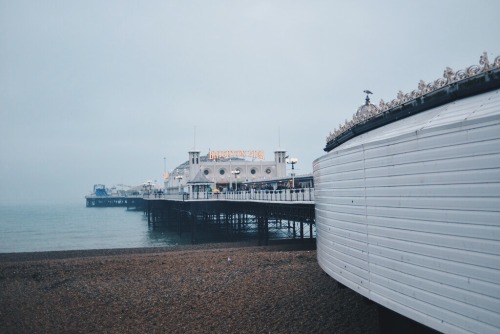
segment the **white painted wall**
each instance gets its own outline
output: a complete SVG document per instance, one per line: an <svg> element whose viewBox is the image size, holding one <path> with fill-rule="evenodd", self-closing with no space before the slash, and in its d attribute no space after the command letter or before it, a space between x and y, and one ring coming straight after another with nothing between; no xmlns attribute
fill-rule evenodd
<svg viewBox="0 0 500 334"><path fill-rule="evenodd" d="M442 332L455 333L465 332L500 333L500 92L497 90L439 107L383 127L352 139L315 161L314 166L318 259L320 266L333 278L377 303Z"/></svg>

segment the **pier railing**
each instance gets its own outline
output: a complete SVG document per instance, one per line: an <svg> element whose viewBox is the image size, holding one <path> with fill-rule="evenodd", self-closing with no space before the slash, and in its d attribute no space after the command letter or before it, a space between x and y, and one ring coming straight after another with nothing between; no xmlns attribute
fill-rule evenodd
<svg viewBox="0 0 500 334"><path fill-rule="evenodd" d="M302 188L300 189L263 190L237 191L231 191L219 193L211 192L199 192L180 194L168 194L155 195L153 194L147 195L144 197L152 199L155 198L175 200L234 200L273 201L277 201L288 202L292 201L299 202L314 202L314 188Z"/></svg>

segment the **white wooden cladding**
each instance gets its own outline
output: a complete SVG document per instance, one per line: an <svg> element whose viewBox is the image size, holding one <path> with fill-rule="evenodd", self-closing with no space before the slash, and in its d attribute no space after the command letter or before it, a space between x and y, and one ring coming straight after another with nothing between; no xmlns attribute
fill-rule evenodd
<svg viewBox="0 0 500 334"><path fill-rule="evenodd" d="M439 107L388 125L352 139L315 161L314 166L318 259L320 266L334 279L374 301L397 312L442 332L457 333L463 332L500 333L500 91L496 90Z"/></svg>

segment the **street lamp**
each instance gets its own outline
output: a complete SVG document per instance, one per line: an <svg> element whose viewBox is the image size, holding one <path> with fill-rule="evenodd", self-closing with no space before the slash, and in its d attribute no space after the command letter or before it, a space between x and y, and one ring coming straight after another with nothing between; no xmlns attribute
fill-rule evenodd
<svg viewBox="0 0 500 334"><path fill-rule="evenodd" d="M292 190L294 187L294 179L295 175L294 170L294 165L299 162L297 158L290 158L286 160L287 163L292 165L292 174L291 172L292 180Z"/></svg>
<svg viewBox="0 0 500 334"><path fill-rule="evenodd" d="M146 181L143 185L143 189L144 193L148 195L149 198L149 194L150 194L153 187L152 181L148 181L150 180Z"/></svg>
<svg viewBox="0 0 500 334"><path fill-rule="evenodd" d="M234 170L230 172L235 175L235 191L237 191L237 175L240 174L240 170Z"/></svg>
<svg viewBox="0 0 500 334"><path fill-rule="evenodd" d="M181 191L180 183L183 178L183 176L182 175L178 175L173 178L178 180L179 193L180 195Z"/></svg>

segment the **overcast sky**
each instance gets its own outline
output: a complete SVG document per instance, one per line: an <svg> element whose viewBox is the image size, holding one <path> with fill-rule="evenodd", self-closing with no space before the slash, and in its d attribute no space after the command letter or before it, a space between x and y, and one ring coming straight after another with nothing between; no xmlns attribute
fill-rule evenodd
<svg viewBox="0 0 500 334"><path fill-rule="evenodd" d="M500 54L500 1L421 0L417 1L215 1L44 1L0 0L0 200L45 200L84 199L95 183L136 185L147 180L161 180L164 169L171 170L187 159L187 152L195 145L204 155L210 150L265 150L267 160L273 160L273 151L280 146L299 160L297 173L311 173L313 160L324 154L325 138L339 123L350 117L364 101L364 89L371 89L373 103L394 99L398 91L409 92L416 88L419 80L430 81L441 77L447 65L456 70L478 63L480 55L486 50L491 61Z"/></svg>

